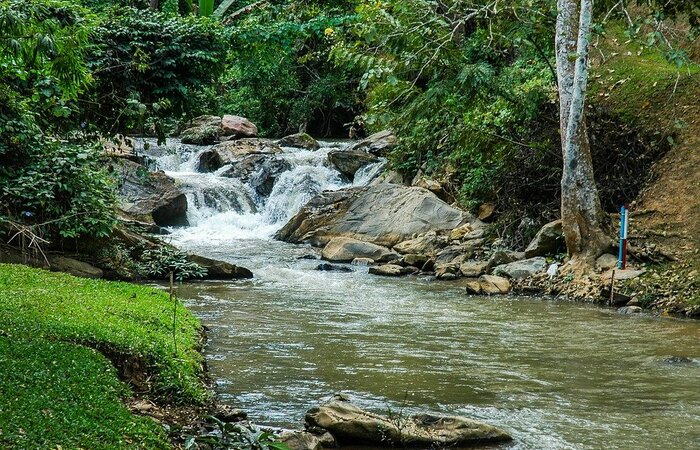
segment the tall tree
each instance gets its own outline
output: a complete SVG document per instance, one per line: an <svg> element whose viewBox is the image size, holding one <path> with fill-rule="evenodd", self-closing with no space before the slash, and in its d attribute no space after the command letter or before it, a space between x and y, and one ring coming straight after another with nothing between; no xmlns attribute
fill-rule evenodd
<svg viewBox="0 0 700 450"><path fill-rule="evenodd" d="M585 119L585 106L588 71L588 56L593 8L593 0L558 0L555 44L556 48L556 67L559 91L560 113L560 124L563 159L563 167L561 203L561 212L564 236L571 261L575 264L592 264L611 242L605 231L605 217L594 178L589 141L587 135Z"/></svg>

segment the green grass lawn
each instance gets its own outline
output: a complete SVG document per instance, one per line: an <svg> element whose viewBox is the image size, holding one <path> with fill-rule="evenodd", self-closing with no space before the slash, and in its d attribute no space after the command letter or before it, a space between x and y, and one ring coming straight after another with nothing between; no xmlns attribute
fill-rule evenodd
<svg viewBox="0 0 700 450"><path fill-rule="evenodd" d="M168 444L160 427L149 419L132 416L121 401L130 395L128 386L117 379L117 373L112 365L97 349L111 356L136 357L145 364L152 388L148 395L159 401L180 404L200 404L209 397L200 381L202 357L197 350L200 322L181 305L177 310L176 353L172 335L173 306L166 293L154 288L124 283L85 279L16 265L0 264L0 447L7 445L23 448L68 448L162 447Z"/></svg>

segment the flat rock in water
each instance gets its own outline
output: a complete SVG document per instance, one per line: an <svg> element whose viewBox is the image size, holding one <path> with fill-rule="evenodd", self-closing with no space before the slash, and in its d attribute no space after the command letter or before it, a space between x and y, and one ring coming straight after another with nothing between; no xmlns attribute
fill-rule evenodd
<svg viewBox="0 0 700 450"><path fill-rule="evenodd" d="M369 258L377 262L387 262L399 258L399 255L385 247L351 238L341 237L337 237L330 240L324 248L322 252L322 258L334 262L350 262L357 258Z"/></svg>
<svg viewBox="0 0 700 450"><path fill-rule="evenodd" d="M368 443L388 447L399 445L426 448L434 446L444 447L505 442L513 440L507 433L493 426L461 416L444 416L423 414L405 418L400 424L384 416L365 411L345 401L334 400L326 404L309 410L306 415L306 422L308 427L328 430L338 441L341 445L347 445Z"/></svg>
<svg viewBox="0 0 700 450"><path fill-rule="evenodd" d="M231 264L223 261L220 261L205 257L193 254L189 254L187 259L207 269L207 274L204 279L220 280L237 279L244 279L253 278L253 274L249 269Z"/></svg>
<svg viewBox="0 0 700 450"><path fill-rule="evenodd" d="M394 264L385 264L378 266L374 267L370 267L368 272L371 274L383 276L400 276L409 274L414 273L413 269Z"/></svg>
<svg viewBox="0 0 700 450"><path fill-rule="evenodd" d="M318 265L317 266L315 270L322 271L327 271L348 272L352 272L354 271L350 268L345 266L341 266L327 263L322 263Z"/></svg>
<svg viewBox="0 0 700 450"><path fill-rule="evenodd" d="M431 231L451 230L473 218L468 213L452 207L425 189L389 184L346 189L330 192L323 192L316 196L280 230L274 235L277 239L294 243L310 243L317 246L324 246L334 237L348 237L388 247L392 247L417 235ZM409 253L425 253L412 251Z"/></svg>

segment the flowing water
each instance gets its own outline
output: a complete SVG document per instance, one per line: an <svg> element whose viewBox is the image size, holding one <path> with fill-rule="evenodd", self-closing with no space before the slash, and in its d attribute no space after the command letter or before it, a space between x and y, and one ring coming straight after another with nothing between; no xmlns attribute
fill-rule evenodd
<svg viewBox="0 0 700 450"><path fill-rule="evenodd" d="M206 350L211 373L224 400L247 411L254 422L299 428L306 410L340 391L358 404L380 413L429 411L470 416L497 425L513 434L515 441L502 449L700 449L700 322L647 316L623 316L614 311L586 305L527 298L466 296L458 283L437 283L418 278L390 279L368 275L365 267L353 267L354 273L315 272L317 261L304 258L316 253L315 249L272 241L271 235L317 191L350 185L326 163L327 150L342 144L326 144L318 153L287 149L282 156L290 161L291 169L279 177L269 198L259 198L245 184L213 174L197 174L194 157L201 149L170 142L167 149L151 147L157 165L182 182L190 201L190 227L173 230L172 241L181 247L248 267L255 273L255 279L231 282L200 282L181 285L179 295L210 329ZM368 167L356 176L355 184L367 184L382 167ZM690 358L678 364L664 361L671 356Z"/></svg>

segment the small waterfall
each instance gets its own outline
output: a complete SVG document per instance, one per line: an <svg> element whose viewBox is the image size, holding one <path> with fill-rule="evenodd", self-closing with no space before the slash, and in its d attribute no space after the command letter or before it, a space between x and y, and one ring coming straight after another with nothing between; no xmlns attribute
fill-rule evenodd
<svg viewBox="0 0 700 450"><path fill-rule="evenodd" d="M276 175L274 184L268 196L260 195L250 182L261 174L253 174L248 182L224 176L231 166L225 166L213 173L197 173L198 157L211 147L182 144L178 139L169 139L160 147L154 139L141 139L136 151L149 157L153 169L162 170L177 181L188 199L188 217L191 227L172 230L175 240L190 242L221 242L239 239L268 239L308 202L315 195L325 190L337 190L345 187L366 185L380 174L385 165L384 161L368 165L359 170L353 183L348 184L330 164L328 158L329 151L341 149L349 143L331 142L322 142L320 150L314 151L286 147L277 157L283 159L288 169Z"/></svg>

